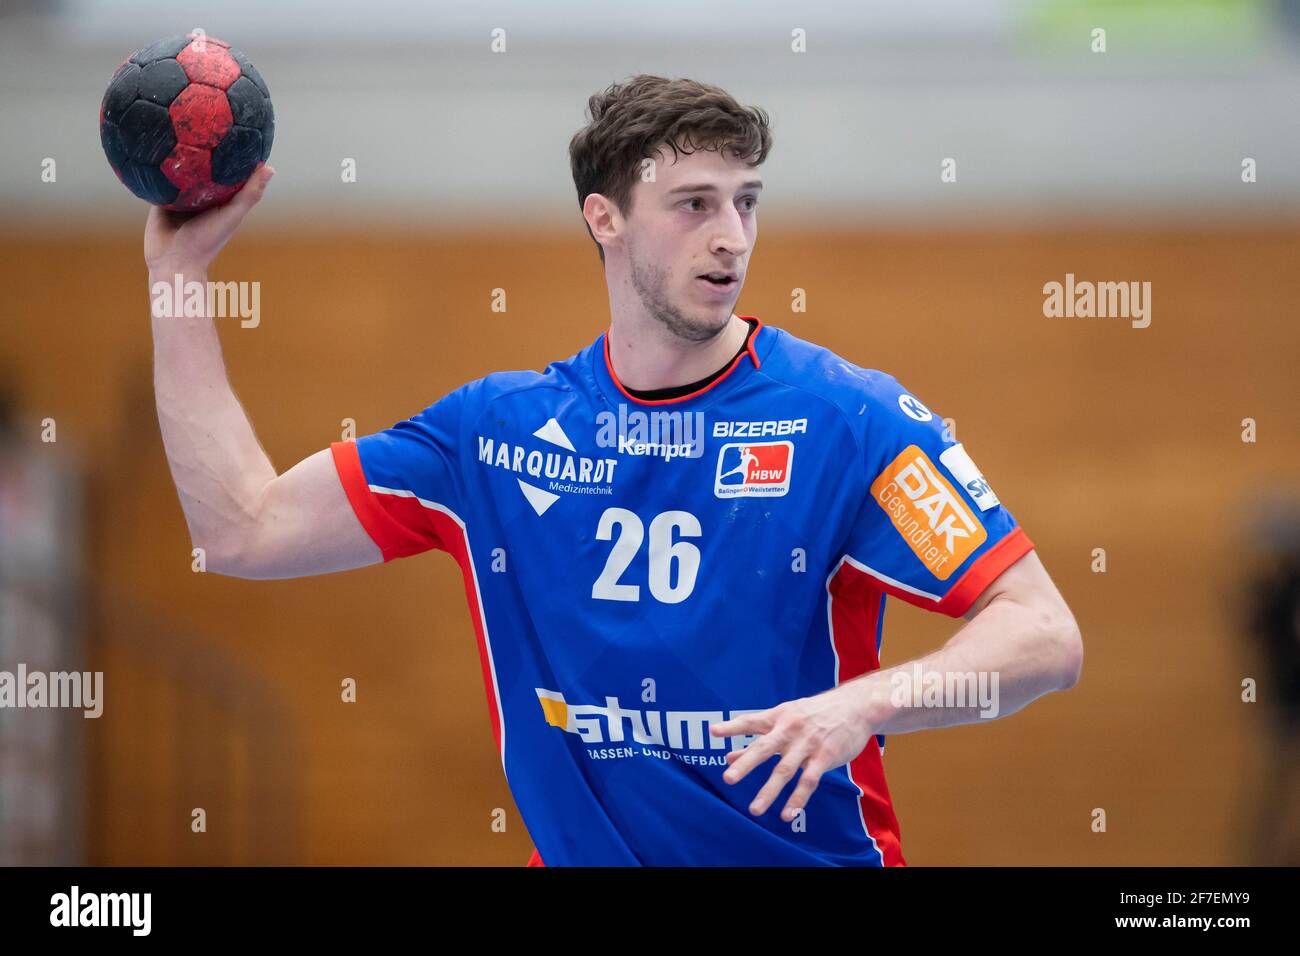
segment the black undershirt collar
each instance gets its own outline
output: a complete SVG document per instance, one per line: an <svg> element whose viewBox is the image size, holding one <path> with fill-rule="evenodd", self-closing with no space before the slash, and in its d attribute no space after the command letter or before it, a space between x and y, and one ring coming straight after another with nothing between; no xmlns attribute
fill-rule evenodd
<svg viewBox="0 0 1300 956"><path fill-rule="evenodd" d="M758 324L755 320L743 319L749 326L749 331L739 351L719 369L705 378L690 384L666 388L647 390L638 390L623 386L624 390L633 397L643 401L659 401L683 397L704 388L721 376L750 345L750 341Z"/></svg>

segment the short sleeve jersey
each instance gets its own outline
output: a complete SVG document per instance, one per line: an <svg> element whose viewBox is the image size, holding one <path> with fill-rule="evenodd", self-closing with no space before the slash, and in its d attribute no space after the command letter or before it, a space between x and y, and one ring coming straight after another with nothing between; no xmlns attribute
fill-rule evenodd
<svg viewBox="0 0 1300 956"><path fill-rule="evenodd" d="M491 724L509 786L537 851L532 862L548 865L903 865L899 827L883 772L884 737L876 735L852 762L824 774L797 828L778 816L798 777L763 816L746 809L780 757L774 756L735 785L722 781L726 755L754 738L711 736L709 725L829 689L877 668L887 597L958 618L1032 544L939 416L888 374L863 368L787 332L745 316L755 325L746 348L723 373L697 392L662 401L640 401L619 385L609 359L606 336L545 370L495 373L466 384L391 428L331 447L343 486L359 520L388 561L435 548L450 553L459 564L480 654Z"/></svg>

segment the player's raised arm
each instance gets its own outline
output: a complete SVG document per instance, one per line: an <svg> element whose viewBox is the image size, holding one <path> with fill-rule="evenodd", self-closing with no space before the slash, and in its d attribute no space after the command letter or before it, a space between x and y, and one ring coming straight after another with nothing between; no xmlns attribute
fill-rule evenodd
<svg viewBox="0 0 1300 956"><path fill-rule="evenodd" d="M203 549L207 571L248 578L282 578L330 572L377 563L383 557L351 508L328 449L319 451L278 477L228 381L213 318L160 315L153 316L155 396L164 446L194 547ZM206 282L209 265L262 195L273 171L263 166L231 202L187 218L151 208L144 242L151 291L157 282Z"/></svg>

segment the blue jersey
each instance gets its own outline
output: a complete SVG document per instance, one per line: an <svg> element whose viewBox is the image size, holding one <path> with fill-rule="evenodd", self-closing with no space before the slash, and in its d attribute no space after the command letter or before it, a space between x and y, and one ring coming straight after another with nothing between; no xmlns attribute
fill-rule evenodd
<svg viewBox="0 0 1300 956"><path fill-rule="evenodd" d="M492 725L510 790L544 865L903 865L899 829L882 768L883 737L874 736L855 760L823 775L800 820L783 822L779 813L798 775L761 817L747 809L780 757L774 756L735 785L722 781L727 755L755 738L711 736L710 724L818 693L877 668L886 595L958 618L1031 544L942 420L887 373L864 369L783 330L756 322L746 350L711 384L680 399L642 402L625 391L614 375L604 335L579 353L539 371L500 372L472 381L390 429L330 446L348 499L387 561L433 549L449 551L462 568L472 622L477 634Z"/></svg>

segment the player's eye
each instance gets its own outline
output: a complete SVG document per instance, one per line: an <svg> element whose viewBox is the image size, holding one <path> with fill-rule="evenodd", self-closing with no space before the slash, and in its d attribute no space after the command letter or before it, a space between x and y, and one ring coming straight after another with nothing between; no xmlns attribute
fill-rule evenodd
<svg viewBox="0 0 1300 956"><path fill-rule="evenodd" d="M741 204L749 204L745 206L746 211L751 211L755 209L758 204L758 198L753 196L742 197Z"/></svg>
<svg viewBox="0 0 1300 956"><path fill-rule="evenodd" d="M703 204L704 200L699 197L693 197L684 201L687 203L699 203Z"/></svg>

